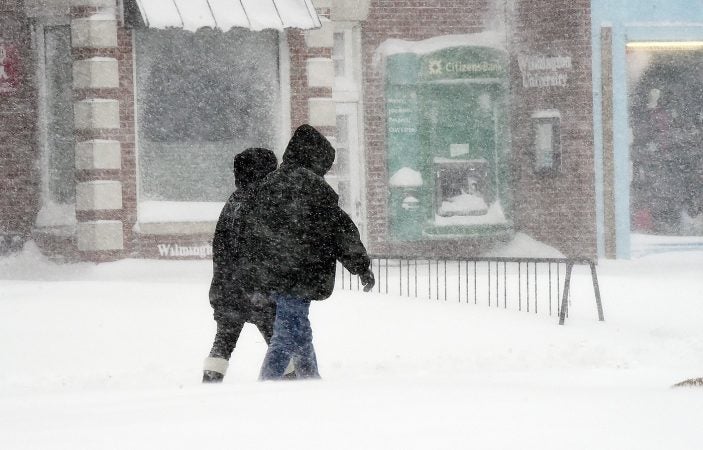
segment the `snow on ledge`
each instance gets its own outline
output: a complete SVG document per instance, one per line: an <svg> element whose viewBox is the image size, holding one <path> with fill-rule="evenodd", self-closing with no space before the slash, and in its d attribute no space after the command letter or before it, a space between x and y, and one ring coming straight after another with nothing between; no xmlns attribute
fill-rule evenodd
<svg viewBox="0 0 703 450"><path fill-rule="evenodd" d="M139 203L138 210L138 219L140 223L193 222L216 222L225 203L223 202L187 202L165 201L144 201Z"/></svg>
<svg viewBox="0 0 703 450"><path fill-rule="evenodd" d="M517 232L511 241L504 244L500 244L483 254L484 257L521 257L544 258L565 258L565 255L555 248L537 240L526 234Z"/></svg>
<svg viewBox="0 0 703 450"><path fill-rule="evenodd" d="M392 55L404 53L425 54L448 48L468 46L492 48L505 51L505 36L499 32L493 31L485 31L485 32L470 34L459 34L438 36L419 41L411 41L399 39L388 39L381 43L375 53L375 59Z"/></svg>
<svg viewBox="0 0 703 450"><path fill-rule="evenodd" d="M392 187L419 187L423 185L423 182L421 173L412 169L408 167L404 167L399 169L396 173L392 175L389 181L389 185Z"/></svg>
<svg viewBox="0 0 703 450"><path fill-rule="evenodd" d="M36 226L41 227L70 226L76 226L76 221L75 204L61 204L53 202L46 202L39 211L36 220Z"/></svg>

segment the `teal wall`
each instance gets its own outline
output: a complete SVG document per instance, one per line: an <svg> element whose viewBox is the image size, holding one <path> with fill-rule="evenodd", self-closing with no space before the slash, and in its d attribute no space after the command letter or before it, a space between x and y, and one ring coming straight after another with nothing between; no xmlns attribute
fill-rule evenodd
<svg viewBox="0 0 703 450"><path fill-rule="evenodd" d="M601 48L600 29L604 26L611 26L613 31L613 107L614 149L616 232L617 258L630 258L629 166L628 97L626 54L625 45L631 41L682 41L703 40L703 0L592 0L592 27L594 126L598 251L599 255L604 255L604 216L603 183L603 140L601 76Z"/></svg>

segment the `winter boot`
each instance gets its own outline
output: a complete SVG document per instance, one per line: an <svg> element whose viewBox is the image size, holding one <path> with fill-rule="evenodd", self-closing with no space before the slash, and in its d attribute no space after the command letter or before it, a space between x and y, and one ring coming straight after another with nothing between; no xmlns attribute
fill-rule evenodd
<svg viewBox="0 0 703 450"><path fill-rule="evenodd" d="M203 375L202 383L217 383L222 382L228 367L228 360L221 358L207 357L204 362Z"/></svg>
<svg viewBox="0 0 703 450"><path fill-rule="evenodd" d="M297 379L297 375L295 371L295 357L292 357L283 375L283 379L286 380L293 380Z"/></svg>

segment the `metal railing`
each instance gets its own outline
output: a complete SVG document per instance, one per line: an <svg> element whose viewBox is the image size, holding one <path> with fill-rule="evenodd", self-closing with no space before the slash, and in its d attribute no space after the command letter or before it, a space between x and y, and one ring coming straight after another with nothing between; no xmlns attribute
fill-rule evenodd
<svg viewBox="0 0 703 450"><path fill-rule="evenodd" d="M568 315L572 272L575 265L588 265L590 270L599 321L604 319L595 263L590 259L485 257L453 259L394 256L372 256L372 267L376 280L373 292L441 301L481 304L494 308L513 309L530 313L545 313L559 316L559 324L563 324ZM337 284L344 289L360 290L361 286L358 277L350 274L338 264L337 273Z"/></svg>

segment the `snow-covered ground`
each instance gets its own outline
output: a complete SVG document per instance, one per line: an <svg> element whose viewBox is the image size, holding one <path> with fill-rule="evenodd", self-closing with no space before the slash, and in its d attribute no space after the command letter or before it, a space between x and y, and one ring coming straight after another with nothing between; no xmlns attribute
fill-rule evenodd
<svg viewBox="0 0 703 450"><path fill-rule="evenodd" d="M341 291L325 302L313 304L311 315L322 381L265 383L255 381L266 347L254 327L247 326L232 360L231 371L222 385L201 385L201 364L209 349L214 331L207 295L211 265L206 261L166 261L128 260L111 263L56 265L43 259L30 243L21 254L0 259L0 449L187 449L204 448L271 449L698 449L703 448L703 389L670 389L672 383L703 373L703 251L662 253L630 261L601 261L598 267L606 318L604 323L596 321L592 290L585 272L574 274L571 313L565 326L558 326L556 317L478 306Z"/></svg>

